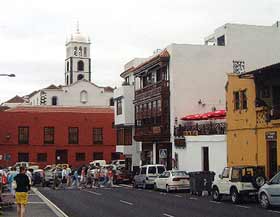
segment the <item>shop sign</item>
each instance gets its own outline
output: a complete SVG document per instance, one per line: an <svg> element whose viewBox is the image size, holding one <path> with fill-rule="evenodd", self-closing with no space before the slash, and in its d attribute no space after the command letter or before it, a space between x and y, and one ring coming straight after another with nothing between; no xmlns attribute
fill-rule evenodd
<svg viewBox="0 0 280 217"><path fill-rule="evenodd" d="M174 140L174 143L176 147L186 147L186 142L185 138L178 138Z"/></svg>
<svg viewBox="0 0 280 217"><path fill-rule="evenodd" d="M159 149L159 158L164 159L162 158L167 158L167 149Z"/></svg>
<svg viewBox="0 0 280 217"><path fill-rule="evenodd" d="M276 141L277 139L277 132L275 131L269 131L271 132L266 132L265 135L266 141Z"/></svg>
<svg viewBox="0 0 280 217"><path fill-rule="evenodd" d="M154 127L152 128L153 134L160 134L161 132L161 128L159 127Z"/></svg>

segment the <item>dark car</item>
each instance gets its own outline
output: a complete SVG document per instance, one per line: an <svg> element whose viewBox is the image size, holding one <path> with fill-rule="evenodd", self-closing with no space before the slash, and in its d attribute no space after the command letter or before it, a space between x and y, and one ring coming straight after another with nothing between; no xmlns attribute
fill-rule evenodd
<svg viewBox="0 0 280 217"><path fill-rule="evenodd" d="M129 170L122 169L116 170L114 174L113 181L114 184L123 184L123 183L127 184L132 182L133 176L132 172L128 171Z"/></svg>

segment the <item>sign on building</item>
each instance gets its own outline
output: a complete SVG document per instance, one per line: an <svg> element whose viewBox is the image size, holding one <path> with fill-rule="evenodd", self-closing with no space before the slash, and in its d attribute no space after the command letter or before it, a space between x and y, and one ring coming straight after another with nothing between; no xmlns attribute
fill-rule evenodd
<svg viewBox="0 0 280 217"><path fill-rule="evenodd" d="M241 74L245 73L245 62L243 61L239 61L233 60L233 73L237 74Z"/></svg>
<svg viewBox="0 0 280 217"><path fill-rule="evenodd" d="M163 159L166 158L167 158L167 149L159 149L159 158Z"/></svg>
<svg viewBox="0 0 280 217"><path fill-rule="evenodd" d="M275 131L269 131L271 132L266 132L265 135L266 141L276 141L277 139L277 132Z"/></svg>

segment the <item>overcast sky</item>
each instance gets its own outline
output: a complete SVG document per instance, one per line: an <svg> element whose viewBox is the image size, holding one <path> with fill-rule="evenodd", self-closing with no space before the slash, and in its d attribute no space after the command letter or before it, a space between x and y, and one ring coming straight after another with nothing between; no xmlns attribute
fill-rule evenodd
<svg viewBox="0 0 280 217"><path fill-rule="evenodd" d="M123 69L123 65L134 57L149 57L155 49L165 47L171 43L187 43L196 44L203 43L203 38L212 33L214 29L226 23L238 23L264 25L271 25L280 19L279 12L280 0L164 0L69 0L10 0L1 2L0 13L0 73L16 73L16 78L0 77L0 103L16 95L24 95L52 84L64 84L65 39L75 30L76 20L80 22L80 31L89 35L92 42L91 48L92 68L92 79L94 83L104 86L110 85L114 87L119 85L121 80L119 76Z"/></svg>

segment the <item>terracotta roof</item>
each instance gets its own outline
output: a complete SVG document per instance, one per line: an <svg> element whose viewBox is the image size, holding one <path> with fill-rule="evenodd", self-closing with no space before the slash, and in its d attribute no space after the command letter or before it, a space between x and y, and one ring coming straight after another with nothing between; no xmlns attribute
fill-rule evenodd
<svg viewBox="0 0 280 217"><path fill-rule="evenodd" d="M165 48L164 50L155 56L152 57L146 61L137 66L134 70L134 71L139 69L145 65L154 61L160 58L168 58L170 57L169 53Z"/></svg>
<svg viewBox="0 0 280 217"><path fill-rule="evenodd" d="M0 106L0 112L4 111L10 108L11 107L5 106Z"/></svg>
<svg viewBox="0 0 280 217"><path fill-rule="evenodd" d="M19 112L36 113L34 112L43 113L49 113L53 112L62 113L113 113L114 111L114 109L109 107L72 107L52 106L22 106L20 107L12 108L5 111L6 112Z"/></svg>
<svg viewBox="0 0 280 217"><path fill-rule="evenodd" d="M43 89L61 89L53 84L51 84L51 85Z"/></svg>
<svg viewBox="0 0 280 217"><path fill-rule="evenodd" d="M17 95L16 96L5 102L6 103L24 103L25 102L23 98Z"/></svg>

